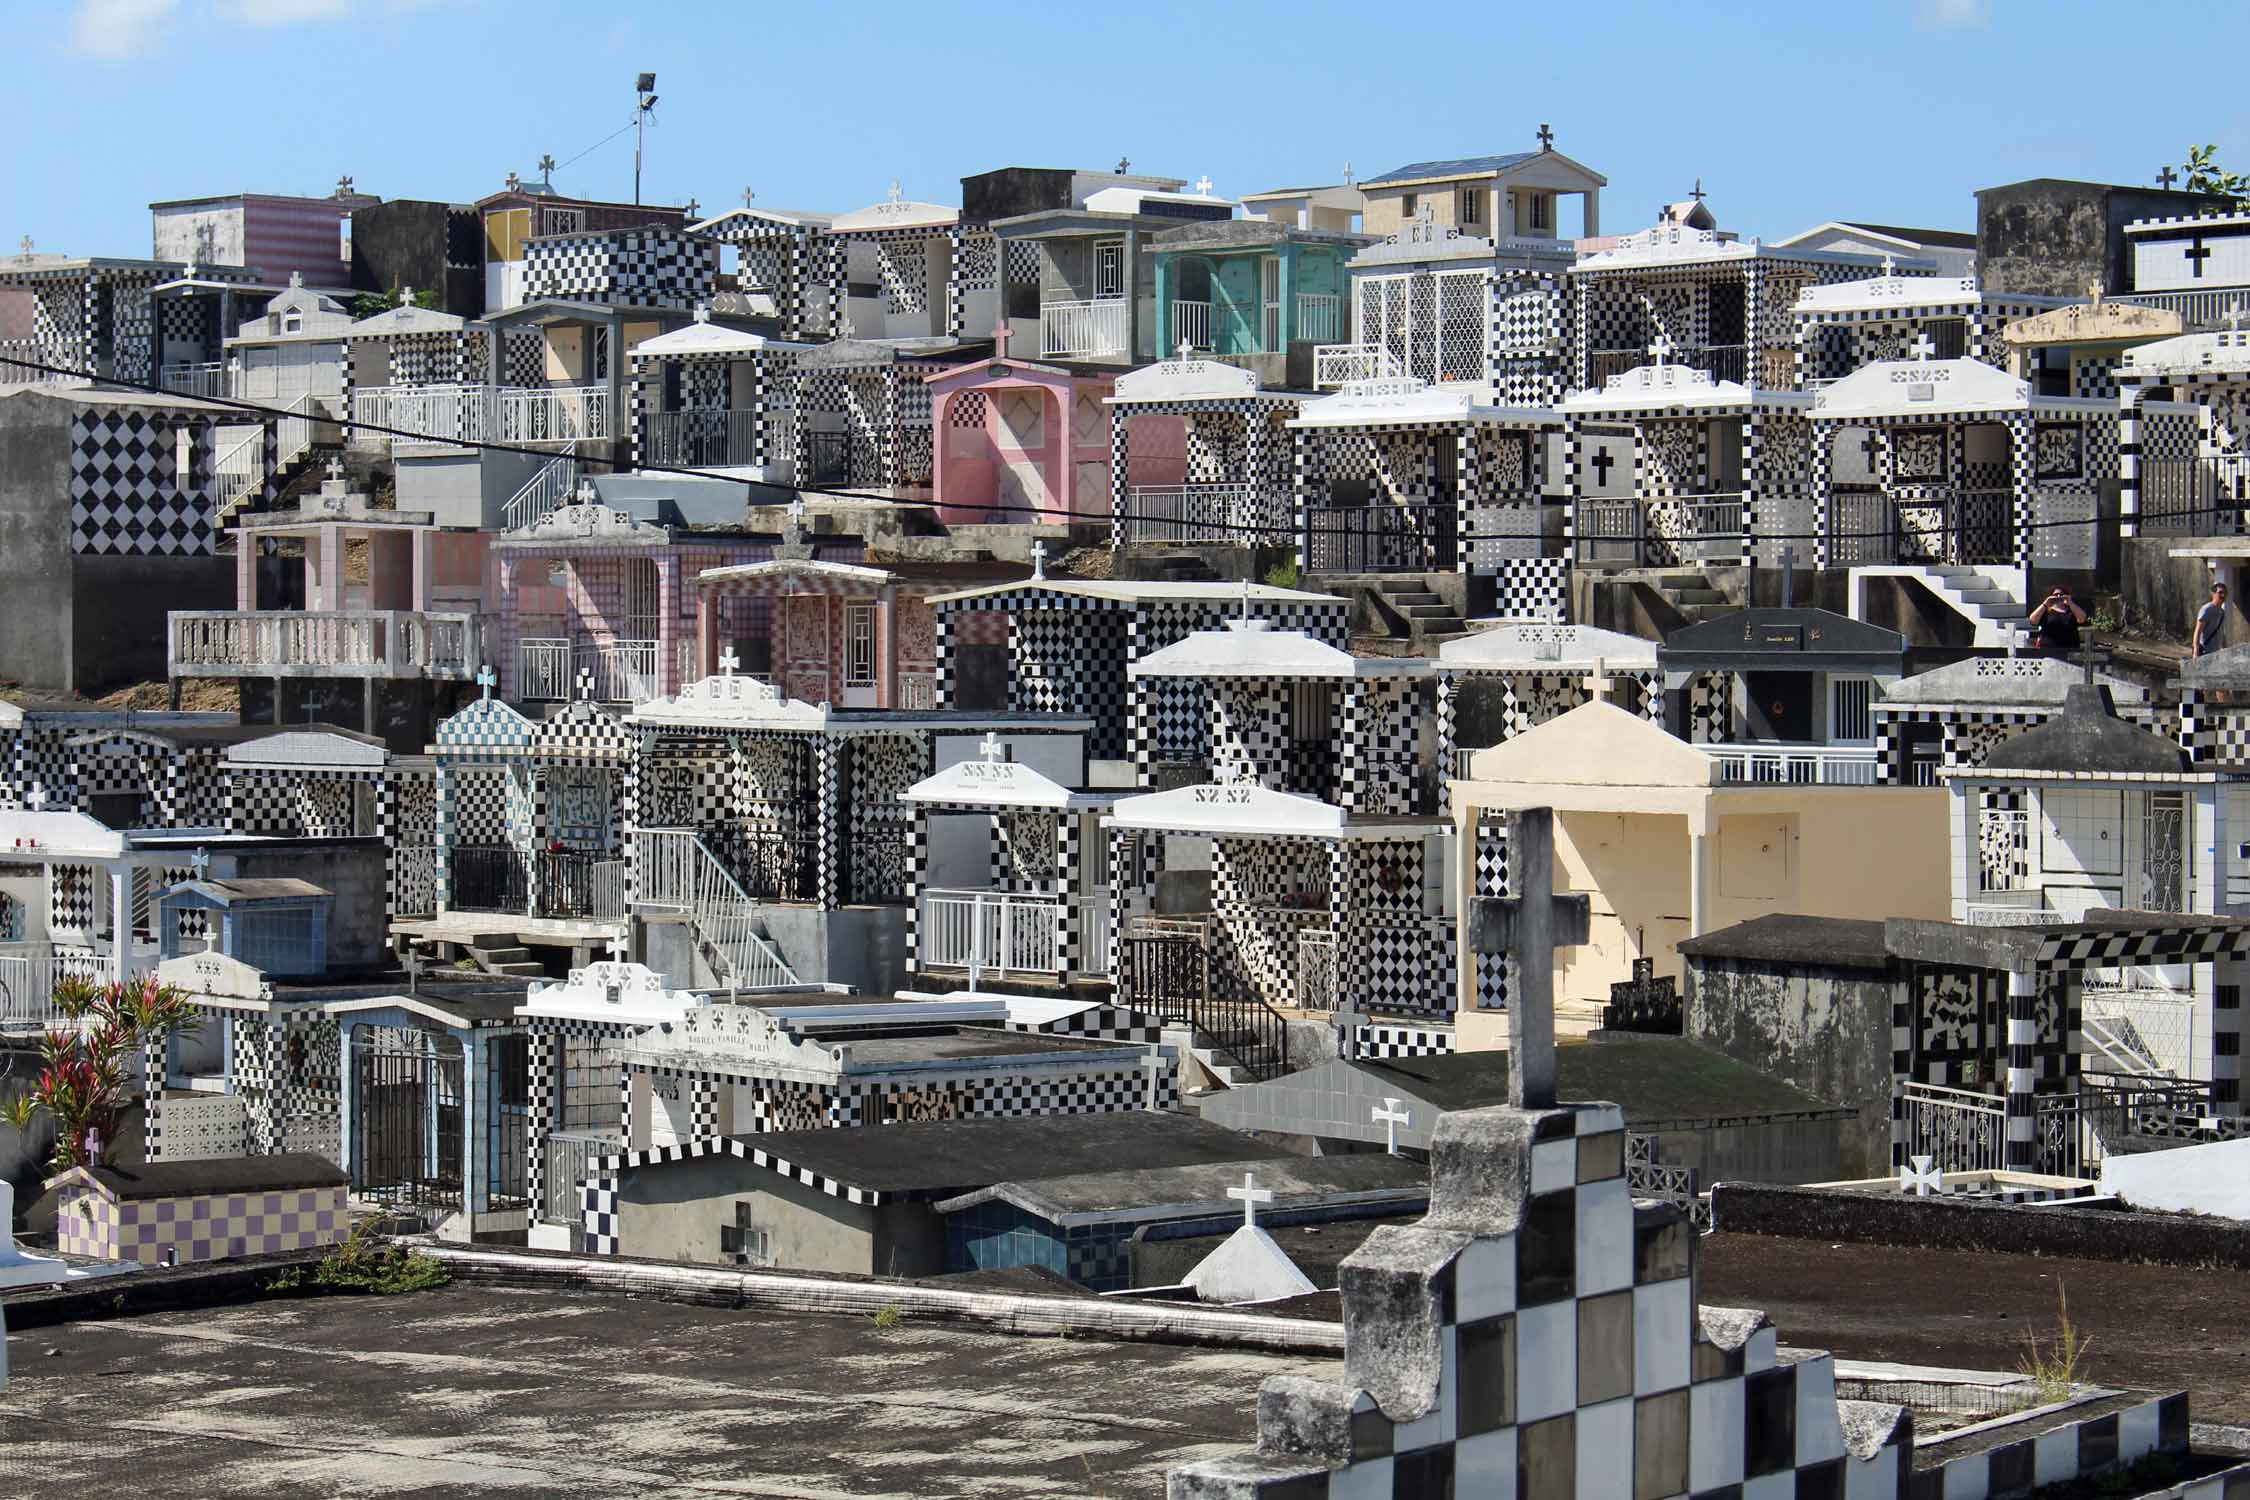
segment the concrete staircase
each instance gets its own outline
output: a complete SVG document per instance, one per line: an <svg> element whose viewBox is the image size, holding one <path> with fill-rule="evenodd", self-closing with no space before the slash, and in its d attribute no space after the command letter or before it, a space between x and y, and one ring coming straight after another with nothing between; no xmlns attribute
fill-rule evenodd
<svg viewBox="0 0 2250 1500"><path fill-rule="evenodd" d="M1417 642L1448 639L1465 633L1466 627L1457 611L1439 595L1428 588L1425 580L1413 576L1380 581L1376 587L1384 605L1405 622L1411 639Z"/></svg>
<svg viewBox="0 0 2250 1500"><path fill-rule="evenodd" d="M1724 594L1710 585L1710 580L1698 569L1650 574L1644 581L1680 618L1682 624L1693 624L1734 612L1737 606L1729 602Z"/></svg>
<svg viewBox="0 0 2250 1500"><path fill-rule="evenodd" d="M1966 620L1972 626L1974 647L1999 648L2023 644L2026 582L2022 570L2014 567L1937 564L1895 564L1854 567L1849 571L1848 612L1855 619L1867 619L1867 579L1893 578L1911 581Z"/></svg>
<svg viewBox="0 0 2250 1500"><path fill-rule="evenodd" d="M481 934L472 938L468 947L468 956L485 972L503 977L536 979L545 978L544 966L533 960L529 949L504 936L497 934Z"/></svg>

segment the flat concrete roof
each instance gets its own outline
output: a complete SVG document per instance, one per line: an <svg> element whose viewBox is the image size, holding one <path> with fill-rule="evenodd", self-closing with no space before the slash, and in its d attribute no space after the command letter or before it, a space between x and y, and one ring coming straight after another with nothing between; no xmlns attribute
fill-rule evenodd
<svg viewBox="0 0 2250 1500"><path fill-rule="evenodd" d="M58 1326L17 1337L14 1379L0 1395L0 1473L38 1474L40 1493L94 1492L136 1472L178 1495L571 1496L576 1500L636 1500L653 1495L1163 1497L1168 1469L1250 1438L1260 1385L1275 1374L1341 1381L1341 1360L1179 1345L1019 1337L976 1326L914 1320L880 1332L866 1318L727 1309L555 1289L508 1290L459 1284L409 1296L270 1300ZM181 1379L193 1378L194 1404L180 1404Z"/></svg>

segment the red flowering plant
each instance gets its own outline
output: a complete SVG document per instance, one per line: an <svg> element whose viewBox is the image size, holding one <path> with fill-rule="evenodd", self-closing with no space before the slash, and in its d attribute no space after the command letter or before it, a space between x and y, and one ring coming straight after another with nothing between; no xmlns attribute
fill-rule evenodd
<svg viewBox="0 0 2250 1500"><path fill-rule="evenodd" d="M106 1156L118 1134L118 1121L126 1106L131 1055L147 1042L200 1029L201 1020L184 993L148 974L102 986L78 976L60 980L51 994L56 1007L75 1027L52 1029L42 1038L40 1068L28 1089L10 1098L0 1116L21 1130L29 1130L41 1116L52 1116L57 1133L49 1167L55 1172L98 1162L94 1149Z"/></svg>

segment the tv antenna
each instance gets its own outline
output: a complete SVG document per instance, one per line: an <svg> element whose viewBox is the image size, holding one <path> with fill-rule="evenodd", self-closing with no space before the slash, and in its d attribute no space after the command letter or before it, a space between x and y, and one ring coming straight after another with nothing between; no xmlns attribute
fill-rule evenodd
<svg viewBox="0 0 2250 1500"><path fill-rule="evenodd" d="M659 99L654 91L656 74L644 71L637 75L636 83L637 107L634 119L636 140L634 164L634 202L637 207L641 202L641 189L644 127Z"/></svg>

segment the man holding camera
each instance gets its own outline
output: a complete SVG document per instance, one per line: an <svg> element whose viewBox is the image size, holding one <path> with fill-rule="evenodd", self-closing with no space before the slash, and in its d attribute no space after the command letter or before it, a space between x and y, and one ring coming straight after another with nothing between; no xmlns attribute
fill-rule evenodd
<svg viewBox="0 0 2250 1500"><path fill-rule="evenodd" d="M2035 647L2057 655L2065 655L2081 646L2081 628L2088 623L2088 614L2074 602L2068 584L2059 584L2033 608L2028 617Z"/></svg>

